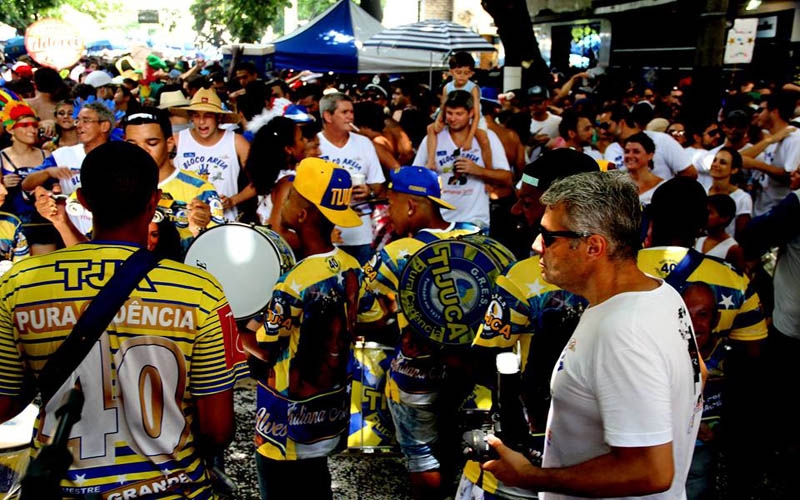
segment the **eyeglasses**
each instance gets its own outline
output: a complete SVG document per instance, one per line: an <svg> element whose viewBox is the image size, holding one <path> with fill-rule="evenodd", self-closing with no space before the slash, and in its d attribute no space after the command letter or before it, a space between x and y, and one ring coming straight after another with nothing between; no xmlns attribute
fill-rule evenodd
<svg viewBox="0 0 800 500"><path fill-rule="evenodd" d="M37 121L31 121L27 122L23 122L17 123L13 125L12 129L24 128L28 128L30 127L35 128L39 126L39 122Z"/></svg>
<svg viewBox="0 0 800 500"><path fill-rule="evenodd" d="M545 246L552 246L555 242L556 238L577 239L585 238L591 236L591 233L570 231L566 230L562 231L550 231L540 225L539 230L543 242Z"/></svg>
<svg viewBox="0 0 800 500"><path fill-rule="evenodd" d="M80 118L73 121L75 125L81 124L96 123L98 123L103 121L105 120L95 119L84 118Z"/></svg>

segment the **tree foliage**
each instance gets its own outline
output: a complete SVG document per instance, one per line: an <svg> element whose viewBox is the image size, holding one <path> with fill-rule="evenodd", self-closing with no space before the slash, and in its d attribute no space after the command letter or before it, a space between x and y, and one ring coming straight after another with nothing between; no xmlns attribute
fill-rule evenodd
<svg viewBox="0 0 800 500"><path fill-rule="evenodd" d="M194 28L198 34L208 42L218 46L226 42L225 34L230 33L231 41L246 42L256 42L262 38L266 30L283 12L283 8L289 4L289 0L272 0L268 2L261 0L196 0L190 9L195 19Z"/></svg>
<svg viewBox="0 0 800 500"><path fill-rule="evenodd" d="M0 0L0 21L1 21L17 29L20 33L24 33L26 27L42 17L42 12L46 10L57 6L61 4L62 0Z"/></svg>
<svg viewBox="0 0 800 500"><path fill-rule="evenodd" d="M62 6L68 5L76 11L89 15L97 21L102 21L110 14L118 11L121 7L121 0L0 0L0 21L5 23L17 29L20 34L24 34L27 27L37 20L48 17L61 18L60 10Z"/></svg>
<svg viewBox="0 0 800 500"><path fill-rule="evenodd" d="M269 1L257 0L196 0L190 9L195 19L194 30L207 42L217 46L230 41L247 42L254 42L261 39L269 26L283 23L283 9L293 2L297 2L299 19L312 19L337 2L339 0L273 0ZM381 0L360 0L360 6L378 20L382 17ZM225 39L228 33L231 39Z"/></svg>
<svg viewBox="0 0 800 500"><path fill-rule="evenodd" d="M323 12L339 0L297 0L298 8L298 19L311 19Z"/></svg>

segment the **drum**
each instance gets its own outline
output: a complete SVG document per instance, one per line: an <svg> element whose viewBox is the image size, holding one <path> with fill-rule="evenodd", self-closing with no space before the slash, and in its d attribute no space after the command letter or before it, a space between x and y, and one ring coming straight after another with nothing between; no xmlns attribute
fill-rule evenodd
<svg viewBox="0 0 800 500"><path fill-rule="evenodd" d="M280 277L295 265L295 257L290 247L279 234L265 226L254 226L238 223L231 223L216 226L200 234L189 247L184 262L190 265L207 270L219 281L230 304L233 315L237 320L248 319L258 314L268 305L272 290Z"/></svg>
<svg viewBox="0 0 800 500"><path fill-rule="evenodd" d="M384 392L387 372L395 349L373 342L356 341L354 349L354 363L352 371L351 404L351 415L348 439L348 451L357 453L398 452L399 448L394 438L394 427Z"/></svg>
<svg viewBox="0 0 800 500"><path fill-rule="evenodd" d="M417 333L436 342L449 345L470 345L482 321L491 300L492 288L498 275L515 260L513 253L497 241L482 235L468 235L457 239L447 239L434 241L421 248L410 258L400 278L399 285L399 306L410 325Z"/></svg>
<svg viewBox="0 0 800 500"><path fill-rule="evenodd" d="M19 480L27 467L30 453L30 448L35 420L39 412L39 408L31 403L16 417L0 425L0 493L4 494L10 491Z"/></svg>

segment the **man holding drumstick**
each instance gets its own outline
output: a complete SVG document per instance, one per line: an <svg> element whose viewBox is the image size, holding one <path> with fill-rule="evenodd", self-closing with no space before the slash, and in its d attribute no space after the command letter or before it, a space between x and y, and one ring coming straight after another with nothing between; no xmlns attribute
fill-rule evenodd
<svg viewBox="0 0 800 500"><path fill-rule="evenodd" d="M324 500L332 498L330 474L327 467L327 456L344 448L348 432L350 413L350 378L347 368L353 345L352 330L364 288L360 265L354 257L333 245L330 236L334 226L355 227L362 223L350 206L353 189L349 173L332 163L316 158L307 158L298 165L295 179L281 210L281 225L297 233L300 244L299 262L279 279L272 293L263 324L255 334L242 332L241 336L248 352L259 361L252 363L258 383L256 422L256 462L262 499L311 498Z"/></svg>

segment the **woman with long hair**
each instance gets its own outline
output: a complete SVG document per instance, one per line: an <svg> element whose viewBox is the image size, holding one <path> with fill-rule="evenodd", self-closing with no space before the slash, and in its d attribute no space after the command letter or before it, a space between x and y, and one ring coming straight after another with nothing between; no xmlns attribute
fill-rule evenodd
<svg viewBox="0 0 800 500"><path fill-rule="evenodd" d="M57 243L60 239L52 224L40 216L31 202L27 200L22 190L22 181L32 168L39 166L49 154L37 147L39 140L39 119L31 107L21 101L7 103L3 109L2 120L7 132L11 135L11 145L0 152L0 180L9 192L2 209L17 216L22 222L23 230L28 239L32 255L42 254L55 250Z"/></svg>
<svg viewBox="0 0 800 500"><path fill-rule="evenodd" d="M280 210L294 178L294 169L297 163L305 157L306 142L299 125L289 118L279 116L272 119L255 133L245 165L245 169L258 195L258 206L256 211L260 222L265 225L269 225L285 239L294 248L297 242L293 233L282 228L280 222Z"/></svg>
<svg viewBox="0 0 800 500"><path fill-rule="evenodd" d="M638 187L640 203L645 206L649 204L657 187L666 181L653 173L653 159L655 151L655 145L652 139L645 132L640 132L633 135L626 139L624 146L624 164L629 174Z"/></svg>
<svg viewBox="0 0 800 500"><path fill-rule="evenodd" d="M712 179L712 183L708 190L709 195L725 194L729 196L735 203L735 217L726 228L725 232L735 238L737 234L745 227L752 217L753 202L749 194L738 187L735 179L740 175L742 166L742 157L736 149L729 147L723 147L715 155L710 168L710 175Z"/></svg>

